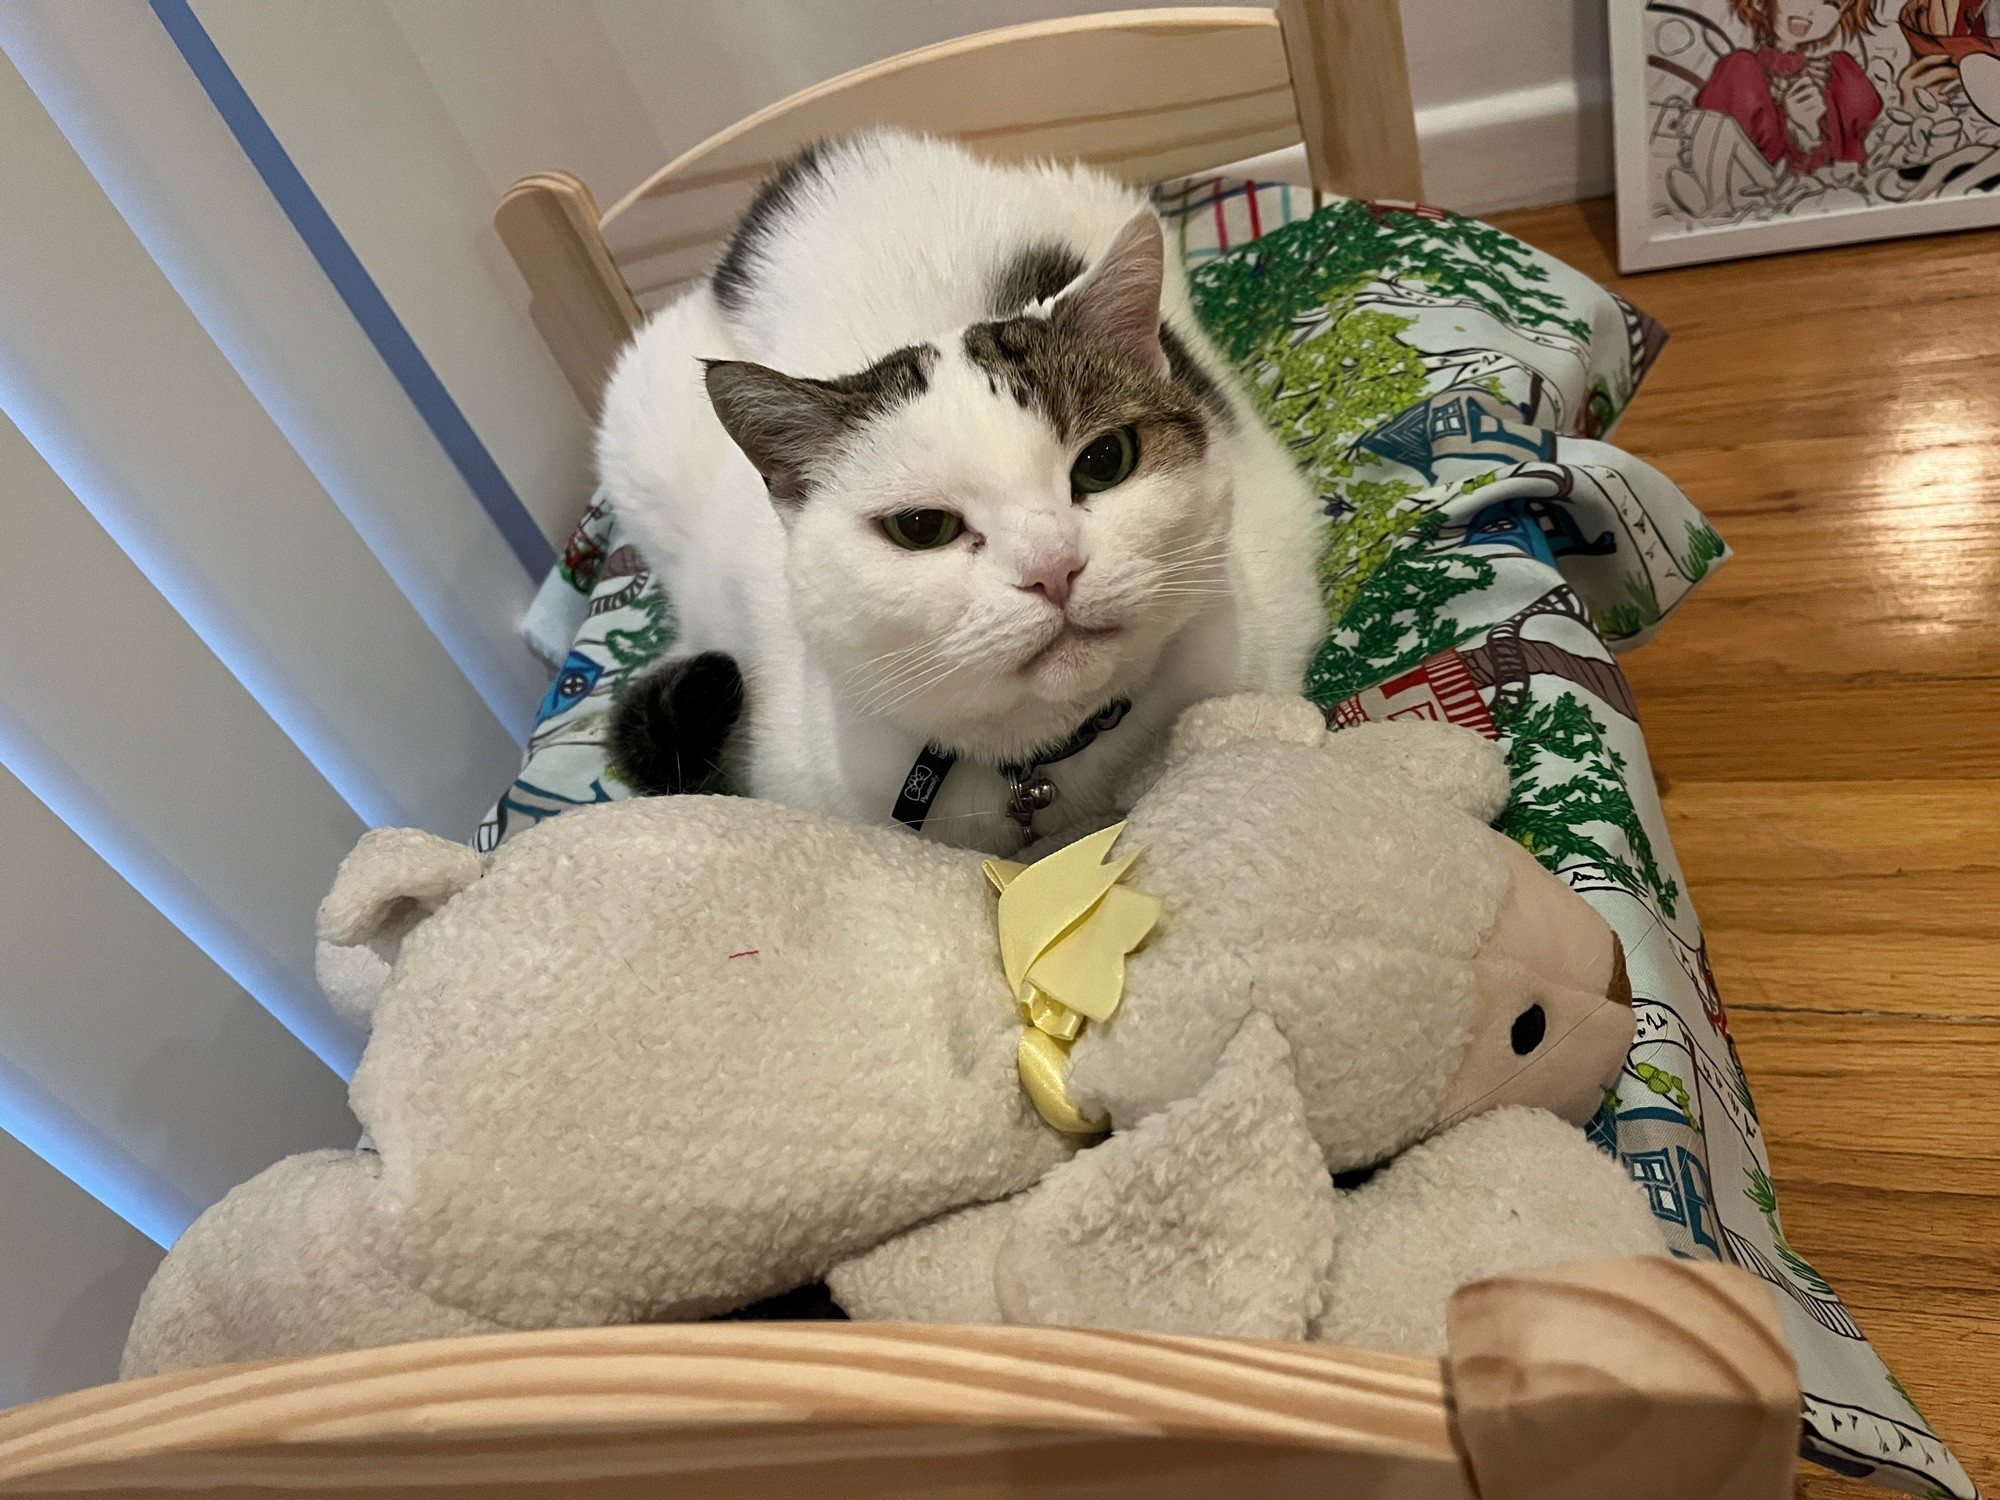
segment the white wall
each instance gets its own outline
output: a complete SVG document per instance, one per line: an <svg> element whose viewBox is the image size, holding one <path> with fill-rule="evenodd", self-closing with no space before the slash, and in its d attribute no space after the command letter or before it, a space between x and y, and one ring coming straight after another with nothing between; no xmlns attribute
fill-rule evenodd
<svg viewBox="0 0 2000 1500"><path fill-rule="evenodd" d="M1605 0L1402 0L1405 36L1426 170L1426 196L1439 204L1475 214L1566 201L1612 192Z"/></svg>

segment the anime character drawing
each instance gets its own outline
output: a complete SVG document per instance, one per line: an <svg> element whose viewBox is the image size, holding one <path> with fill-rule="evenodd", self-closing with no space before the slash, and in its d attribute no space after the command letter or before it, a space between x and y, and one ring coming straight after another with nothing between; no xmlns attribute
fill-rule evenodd
<svg viewBox="0 0 2000 1500"><path fill-rule="evenodd" d="M1906 0L1892 21L1880 13L1887 0L1650 0L1647 11L1655 214L1690 229L2000 189L2000 103L1988 108L2000 86L2000 41L1990 31L2000 16L1997 0Z"/></svg>
<svg viewBox="0 0 2000 1500"><path fill-rule="evenodd" d="M1884 106L1861 64L1843 44L1853 41L1868 25L1873 0L1730 0L1729 9L1754 35L1756 45L1731 52L1719 61L1694 99L1695 107L1732 115L1766 160L1803 174L1841 163L1866 166L1866 134Z"/></svg>

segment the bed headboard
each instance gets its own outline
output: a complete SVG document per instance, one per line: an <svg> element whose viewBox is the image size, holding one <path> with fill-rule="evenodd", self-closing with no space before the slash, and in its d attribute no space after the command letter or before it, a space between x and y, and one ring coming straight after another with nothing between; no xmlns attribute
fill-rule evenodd
<svg viewBox="0 0 2000 1500"><path fill-rule="evenodd" d="M1115 11L1000 28L919 48L843 74L750 115L670 162L603 213L584 182L565 172L534 173L509 188L496 213L495 225L531 289L533 318L579 396L591 411L617 353L648 312L705 271L758 186L788 154L814 140L888 122L956 138L998 159L1075 158L1139 185L1184 176L1304 141L1314 183L1324 191L1404 199L1421 197L1421 170L1396 0L1278 0L1277 8L1231 7Z"/></svg>

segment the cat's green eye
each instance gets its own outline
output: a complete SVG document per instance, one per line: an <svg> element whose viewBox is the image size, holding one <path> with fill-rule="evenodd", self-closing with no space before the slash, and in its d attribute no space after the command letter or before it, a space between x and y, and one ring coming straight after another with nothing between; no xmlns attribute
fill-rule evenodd
<svg viewBox="0 0 2000 1500"><path fill-rule="evenodd" d="M1075 460L1070 473L1073 493L1095 493L1111 489L1126 480L1135 469L1138 459L1138 442L1135 428L1127 426L1100 435L1087 444Z"/></svg>
<svg viewBox="0 0 2000 1500"><path fill-rule="evenodd" d="M944 546L958 536L963 528L962 518L952 512L940 509L916 509L891 514L882 518L880 523L885 534L898 546L910 550L929 550Z"/></svg>

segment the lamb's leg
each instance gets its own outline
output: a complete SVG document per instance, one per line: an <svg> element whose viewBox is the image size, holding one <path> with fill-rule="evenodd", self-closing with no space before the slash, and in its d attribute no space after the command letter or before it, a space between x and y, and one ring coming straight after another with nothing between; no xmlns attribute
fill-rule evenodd
<svg viewBox="0 0 2000 1500"><path fill-rule="evenodd" d="M1304 1336L1315 1313L1335 1240L1334 1195L1319 1147L1308 1130L1289 1045L1267 1015L1252 1013L1226 1048L1216 1072L1195 1096L1175 1103L1053 1169L1023 1197L999 1251L994 1276L999 1308L1007 1322L1064 1324L1174 1333L1296 1339Z"/></svg>
<svg viewBox="0 0 2000 1500"><path fill-rule="evenodd" d="M125 1347L121 1376L133 1378L220 1363L312 1354L431 1338L500 1331L499 1325L434 1302L400 1283L357 1251L355 1226L370 1211L380 1160L371 1152L323 1151L286 1158L236 1189L202 1215L175 1244L143 1296Z"/></svg>
<svg viewBox="0 0 2000 1500"><path fill-rule="evenodd" d="M949 1323L999 1323L1002 1319L994 1284L994 1265L1018 1204L1017 1198L955 1211L910 1230L831 1270L825 1279L835 1301L852 1319Z"/></svg>
<svg viewBox="0 0 2000 1500"><path fill-rule="evenodd" d="M1314 1339L1428 1355L1444 1352L1446 1304L1460 1286L1518 1270L1567 1262L1666 1252L1665 1240L1646 1200L1617 1161L1601 1152L1575 1127L1542 1110L1513 1107L1483 1113L1403 1153L1364 1184L1339 1196L1340 1237Z"/></svg>

